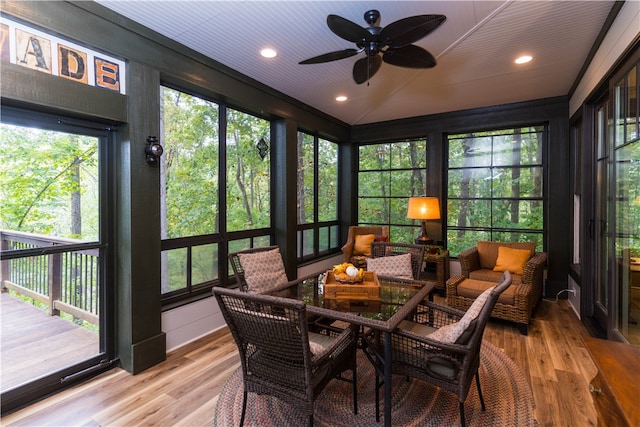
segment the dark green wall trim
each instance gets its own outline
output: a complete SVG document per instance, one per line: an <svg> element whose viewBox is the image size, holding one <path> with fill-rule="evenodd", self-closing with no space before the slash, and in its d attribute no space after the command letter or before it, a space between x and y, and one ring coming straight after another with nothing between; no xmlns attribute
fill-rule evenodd
<svg viewBox="0 0 640 427"><path fill-rule="evenodd" d="M357 211L358 201L357 197L358 179L356 171L358 170L358 147L356 144L347 143L339 145L339 149L338 179L341 186L339 194L338 209L338 216L340 220L340 231L339 242L346 242L347 238L348 228L351 225L356 225L358 220Z"/></svg>
<svg viewBox="0 0 640 427"><path fill-rule="evenodd" d="M110 91L82 84L17 65L3 62L2 66L2 74L0 90L3 105L9 105L24 107L45 112L67 115L71 114L77 117L113 125L126 122L126 96Z"/></svg>
<svg viewBox="0 0 640 427"><path fill-rule="evenodd" d="M151 340L162 340L161 321L161 272L160 205L160 172L158 167L152 167L145 162L144 148L148 136L160 136L159 100L158 94L159 73L147 66L133 62L129 64L130 82L128 113L130 122L118 134L117 183L117 222L116 226L117 314L117 350L124 368L134 374L166 358L166 348L155 344L141 347L156 353L143 355L141 350L135 349L139 344Z"/></svg>
<svg viewBox="0 0 640 427"><path fill-rule="evenodd" d="M131 346L131 356L128 358L134 362L131 368L129 371L134 374L138 373L149 367L153 366L165 360L166 358L166 337L164 333L160 333L156 335L143 340L136 343Z"/></svg>
<svg viewBox="0 0 640 427"><path fill-rule="evenodd" d="M485 129L493 129L501 127L516 126L531 120L543 121L557 114L558 105L568 105L568 97L562 96L522 102L457 111L370 124L353 126L351 130L351 140L360 143L368 143L422 137L430 133L460 133Z"/></svg>
<svg viewBox="0 0 640 427"><path fill-rule="evenodd" d="M271 159L274 178L274 190L271 195L272 199L272 225L274 229L275 244L279 246L287 274L289 278L295 278L297 274L297 231L297 178L297 122L290 120L282 119L272 123L273 133L272 139L275 143L275 149Z"/></svg>

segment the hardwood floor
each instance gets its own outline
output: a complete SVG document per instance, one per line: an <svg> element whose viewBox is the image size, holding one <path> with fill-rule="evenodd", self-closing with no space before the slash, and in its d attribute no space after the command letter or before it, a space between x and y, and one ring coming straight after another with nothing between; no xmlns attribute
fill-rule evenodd
<svg viewBox="0 0 640 427"><path fill-rule="evenodd" d="M45 311L12 296L8 293L2 292L0 296L0 381L2 390L7 390L41 376L88 359L100 352L98 332L92 332L58 316L50 316Z"/></svg>
<svg viewBox="0 0 640 427"><path fill-rule="evenodd" d="M191 343L169 354L166 361L135 376L117 368L85 383L1 418L2 426L137 425L191 426L212 425L213 414L219 392L229 374L239 365L235 344L226 329ZM536 405L535 413L539 426L565 426L578 427L596 425L596 413L588 388L589 381L596 375L596 369L581 339L589 334L565 300L554 302L544 300L539 304L527 336L522 336L512 324L495 320L491 321L485 333L485 339L502 349L524 370L530 380Z"/></svg>

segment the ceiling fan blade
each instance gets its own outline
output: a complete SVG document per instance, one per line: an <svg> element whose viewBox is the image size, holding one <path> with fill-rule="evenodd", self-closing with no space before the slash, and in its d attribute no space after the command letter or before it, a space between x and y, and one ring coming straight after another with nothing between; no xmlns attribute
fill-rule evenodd
<svg viewBox="0 0 640 427"><path fill-rule="evenodd" d="M314 64L328 62L342 59L350 57L355 55L362 51L357 49L346 49L344 50L331 52L307 59L298 63L301 64Z"/></svg>
<svg viewBox="0 0 640 427"><path fill-rule="evenodd" d="M415 45L409 45L404 47L396 49L390 48L385 52L382 59L388 64L409 68L433 68L436 64L436 59L431 53L420 47Z"/></svg>
<svg viewBox="0 0 640 427"><path fill-rule="evenodd" d="M359 60L354 64L353 72L353 76L354 80L357 84L361 84L369 80L380 68L382 64L382 59L379 54L374 56L366 57Z"/></svg>
<svg viewBox="0 0 640 427"><path fill-rule="evenodd" d="M446 20L446 16L442 15L419 15L402 19L394 22L384 27L380 32L378 37L381 42L391 47L400 48L411 44L421 39L436 29Z"/></svg>
<svg viewBox="0 0 640 427"><path fill-rule="evenodd" d="M346 19L336 15L328 15L327 20L327 24L331 31L338 36L346 40L356 43L361 42L365 40L369 41L372 36L370 32L364 28Z"/></svg>

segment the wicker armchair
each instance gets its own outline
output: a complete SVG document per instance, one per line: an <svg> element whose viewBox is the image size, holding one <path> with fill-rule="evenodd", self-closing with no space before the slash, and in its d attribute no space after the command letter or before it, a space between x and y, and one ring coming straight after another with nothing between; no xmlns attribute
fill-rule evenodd
<svg viewBox="0 0 640 427"><path fill-rule="evenodd" d="M344 256L344 262L348 262L359 268L366 268L366 259L369 255L366 253L359 253L355 250L356 236L373 235L375 239L382 241L388 239L389 231L388 226L349 226L347 240L341 249L342 249ZM369 250L369 246L367 245L366 249Z"/></svg>
<svg viewBox="0 0 640 427"><path fill-rule="evenodd" d="M446 286L447 304L452 307L462 310L466 310L483 290L497 283L500 279L502 272L492 271L498 257L498 251L500 247L505 247L530 250L532 254L524 266L522 274L512 274L512 285L501 297L496 304L492 313L493 317L515 322L523 335L527 335L529 323L534 309L542 295L544 274L547 258L547 254L543 252L535 252L536 243L502 242L478 242L477 246L460 253L458 257L461 268L461 275L454 276L447 280Z"/></svg>
<svg viewBox="0 0 640 427"><path fill-rule="evenodd" d="M354 411L357 415L356 348L358 333L357 328L349 327L338 334L329 331L325 334L310 332L307 327L306 314L306 305L300 301L272 296L249 293L231 289L214 287L213 291L224 317L238 347L241 363L244 385L242 412L240 426L244 423L248 392L270 395L290 404L293 409L309 417L309 426L313 426L314 401L328 383L336 377L352 383ZM344 371L353 371L349 380L341 376Z"/></svg>
<svg viewBox="0 0 640 427"><path fill-rule="evenodd" d="M424 257L425 246L420 244L395 243L391 242L372 242L370 248L371 246L370 258L374 258L401 255L408 253L411 254L411 260L412 278L419 281Z"/></svg>
<svg viewBox="0 0 640 427"><path fill-rule="evenodd" d="M429 382L458 396L461 424L465 427L464 404L472 381L475 377L482 410L486 409L481 390L478 372L482 339L485 327L495 304L500 296L511 284L511 273L505 272L501 282L477 299L477 303L466 312L429 302L425 303L426 311L422 313L419 323L411 320L403 320L392 334L392 354L393 360L392 369L393 373ZM376 402L379 402L380 377L376 368ZM376 351L382 351L385 337L381 336L381 340ZM376 420L379 421L379 408L376 406Z"/></svg>

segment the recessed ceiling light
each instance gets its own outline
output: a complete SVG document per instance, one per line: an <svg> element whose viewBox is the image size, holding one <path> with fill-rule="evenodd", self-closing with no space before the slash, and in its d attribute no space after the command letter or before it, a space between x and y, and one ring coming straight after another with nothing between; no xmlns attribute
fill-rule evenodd
<svg viewBox="0 0 640 427"><path fill-rule="evenodd" d="M273 58L277 56L277 52L273 49L269 48L265 48L260 51L260 53L261 55L266 58Z"/></svg>
<svg viewBox="0 0 640 427"><path fill-rule="evenodd" d="M519 57L515 60L516 65L517 64L524 64L529 62L533 59L532 56L528 55L524 55Z"/></svg>
<svg viewBox="0 0 640 427"><path fill-rule="evenodd" d="M344 95L340 95L336 97L335 100L339 102L343 102L347 100L348 99L347 96Z"/></svg>

